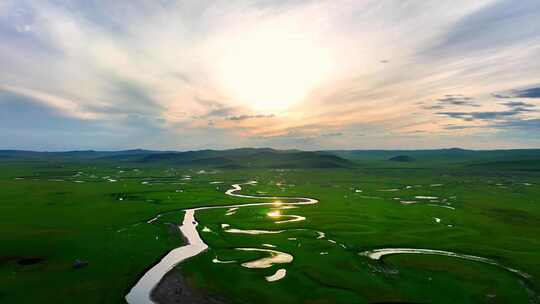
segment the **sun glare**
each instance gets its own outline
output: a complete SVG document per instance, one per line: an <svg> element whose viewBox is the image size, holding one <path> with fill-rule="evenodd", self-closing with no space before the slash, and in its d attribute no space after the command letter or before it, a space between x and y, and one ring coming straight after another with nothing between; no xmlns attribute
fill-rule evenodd
<svg viewBox="0 0 540 304"><path fill-rule="evenodd" d="M276 201L274 201L273 204L275 206L280 206L284 203L282 201L278 200Z"/></svg>
<svg viewBox="0 0 540 304"><path fill-rule="evenodd" d="M320 45L306 33L294 33L294 29L277 26L273 27L269 27L241 34L235 39L230 41L218 63L221 76L220 80L224 88L232 99L257 111L263 111L276 113L283 111L300 102L329 75L332 65L332 60L329 51L324 45Z"/></svg>
<svg viewBox="0 0 540 304"><path fill-rule="evenodd" d="M280 211L276 210L277 211L273 211L266 214L270 217L280 217L281 215Z"/></svg>

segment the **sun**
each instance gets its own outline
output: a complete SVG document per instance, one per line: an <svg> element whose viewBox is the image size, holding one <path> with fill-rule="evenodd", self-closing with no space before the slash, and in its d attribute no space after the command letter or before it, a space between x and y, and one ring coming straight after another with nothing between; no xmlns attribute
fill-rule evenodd
<svg viewBox="0 0 540 304"><path fill-rule="evenodd" d="M292 27L280 27L278 23L272 26L260 27L255 31L250 31L239 34L227 46L217 64L220 76L220 82L230 98L256 111L277 113L286 110L302 101L319 85L328 77L332 66L332 59L327 47L321 45L307 33L294 31Z"/></svg>

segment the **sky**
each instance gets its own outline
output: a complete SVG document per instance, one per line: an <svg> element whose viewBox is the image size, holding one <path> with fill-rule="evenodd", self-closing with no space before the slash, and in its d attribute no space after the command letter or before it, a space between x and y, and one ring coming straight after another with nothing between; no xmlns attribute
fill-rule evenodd
<svg viewBox="0 0 540 304"><path fill-rule="evenodd" d="M475 149L540 148L540 0L374 0L229 0L225 1L195 0L0 0L0 149L57 150L93 149L112 150L140 148L166 150L225 149L239 147L270 147L282 149L421 149L458 147Z"/></svg>

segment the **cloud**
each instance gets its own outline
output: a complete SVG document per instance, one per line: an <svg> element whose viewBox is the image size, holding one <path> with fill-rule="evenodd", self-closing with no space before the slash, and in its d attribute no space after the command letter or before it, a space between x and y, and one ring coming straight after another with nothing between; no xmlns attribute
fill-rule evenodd
<svg viewBox="0 0 540 304"><path fill-rule="evenodd" d="M498 111L454 112L438 112L437 115L444 115L454 119L459 119L473 124L462 125L458 124L448 124L441 126L446 130L489 130L489 129L507 132L515 130L529 131L540 128L540 118L531 117L530 115L539 112L535 109L536 105L520 101L509 101L500 104L507 108L507 110Z"/></svg>
<svg viewBox="0 0 540 304"><path fill-rule="evenodd" d="M540 2L533 0L521 0L518 2L511 0L499 0L497 1L490 1L478 2L480 8L457 20L452 26L450 30L441 37L438 42L429 52L434 55L439 54L449 54L452 52L482 52L488 50L492 50L508 48L521 43L525 40L538 40L539 34L536 27L530 25L535 24L540 12Z"/></svg>
<svg viewBox="0 0 540 304"><path fill-rule="evenodd" d="M430 110L440 110L445 108L444 106L439 104L435 104L435 105L426 106L422 106L423 109Z"/></svg>
<svg viewBox="0 0 540 304"><path fill-rule="evenodd" d="M478 126L464 125L444 125L443 127L447 130L463 130L468 129L475 128Z"/></svg>
<svg viewBox="0 0 540 304"><path fill-rule="evenodd" d="M257 115L246 115L230 116L226 118L227 120L236 121L248 120L253 119L255 119L272 118L276 116L273 114L261 115L263 114L259 114Z"/></svg>
<svg viewBox="0 0 540 304"><path fill-rule="evenodd" d="M540 87L536 87L532 88L514 91L514 93L516 97L527 98L540 98Z"/></svg>
<svg viewBox="0 0 540 304"><path fill-rule="evenodd" d="M496 98L502 99L513 98L513 96L503 94L493 93L492 96Z"/></svg>
<svg viewBox="0 0 540 304"><path fill-rule="evenodd" d="M517 115L529 111L528 109L516 108L512 110L502 111L495 111L473 112L437 112L436 114L440 115L444 115L452 118L456 118L465 120L470 121L478 119L479 120L494 120Z"/></svg>
<svg viewBox="0 0 540 304"><path fill-rule="evenodd" d="M514 108L516 107L521 108L532 108L537 106L533 104L520 101L509 101L501 104L503 105Z"/></svg>
<svg viewBox="0 0 540 304"><path fill-rule="evenodd" d="M494 97L503 99L514 98L540 98L540 87L529 87L531 88L523 89L518 89L510 90L509 92L501 94L502 93L493 94Z"/></svg>
<svg viewBox="0 0 540 304"><path fill-rule="evenodd" d="M445 115L452 118L467 118L471 116L472 115L468 112L438 112L435 114L441 115Z"/></svg>
<svg viewBox="0 0 540 304"><path fill-rule="evenodd" d="M323 137L339 137L344 135L344 133L342 132L334 132L330 133L324 133L320 135Z"/></svg>
<svg viewBox="0 0 540 304"><path fill-rule="evenodd" d="M212 108L222 108L224 107L223 103L220 102L215 100L203 98L196 96L194 98L196 102L205 107Z"/></svg>
<svg viewBox="0 0 540 304"><path fill-rule="evenodd" d="M498 119L502 117L513 116L518 114L522 112L519 110L511 110L509 111L501 111L481 112L471 112L469 115L474 119L478 119L489 120Z"/></svg>
<svg viewBox="0 0 540 304"><path fill-rule="evenodd" d="M4 91L29 98L36 102L38 102L50 107L54 108L62 115L71 116L82 119L94 119L100 117L97 113L85 110L78 102L62 97L45 92L31 89L2 85L0 83L0 92Z"/></svg>
<svg viewBox="0 0 540 304"><path fill-rule="evenodd" d="M74 149L73 143L77 143L76 147L92 149L106 146L120 140L116 134L111 134L109 129L98 120L94 119L81 119L66 115L56 108L49 106L30 97L5 91L0 91L0 140L3 148L9 147L17 149L60 150Z"/></svg>
<svg viewBox="0 0 540 304"><path fill-rule="evenodd" d="M524 119L520 120L512 120L500 122L498 122L492 125L491 126L495 128L501 128L503 129L512 128L514 129L535 130L537 133L539 128L540 130L540 119Z"/></svg>
<svg viewBox="0 0 540 304"><path fill-rule="evenodd" d="M428 106L422 106L423 109L432 110L438 110L456 106L479 107L481 106L476 102L474 98L465 96L461 94L448 94L443 97L436 100L436 103Z"/></svg>
<svg viewBox="0 0 540 304"><path fill-rule="evenodd" d="M517 120L533 120L538 118L533 98L538 98L540 64L537 59L540 34L533 25L538 20L540 3L535 0L457 0L450 2L431 0L410 2L367 0L221 1L55 1L3 0L0 6L0 89L33 113L39 109L61 121L68 121L66 132L79 129L69 124L85 125L71 147L77 149L77 141L95 143L97 139L85 126L108 131L103 141L120 148L148 143L149 148L171 143L170 148L218 147L260 145L317 149L362 145L390 146L440 144L451 135L455 141L476 144L475 127L459 133L459 127L444 127L458 120L486 127L495 123L515 124ZM65 142L60 132L50 132L35 128L35 136L45 132L51 145ZM1 111L20 117L26 117L15 102L8 102ZM531 122L522 124L521 138L524 143L537 128ZM485 134L486 140L500 146L507 139ZM268 100L284 105L277 110L265 108ZM14 118L4 122L4 128L20 126ZM418 111L419 101L425 101L422 108L429 111ZM513 99L493 101L493 96ZM402 134L415 134L405 141ZM364 137L355 136L360 129Z"/></svg>
<svg viewBox="0 0 540 304"><path fill-rule="evenodd" d="M136 83L123 79L113 79L108 80L108 90L107 94L110 96L115 96L114 101L102 102L100 105L90 104L86 106L87 110L98 112L102 114L119 114L147 116L146 115L158 116L161 112L165 110L165 107L161 105L150 95L151 91Z"/></svg>
<svg viewBox="0 0 540 304"><path fill-rule="evenodd" d="M452 119L451 123L441 123L439 127L448 132L461 132L464 134L468 134L492 132L492 134L506 134L506 136L510 136L518 137L523 136L523 132L529 132L536 128L536 117L538 112L535 104L513 100L496 104L499 109L495 110L491 109L482 111L439 111L434 114L444 116ZM463 110L463 105L461 101L456 104L453 99L449 101L452 106L460 106ZM515 132L510 135L510 132L518 130L522 133L516 134ZM465 123L466 124L455 123L455 119ZM475 107L487 108L485 105ZM488 133L486 136L495 136ZM505 109L500 109L501 105ZM498 96L491 95L493 98ZM469 99L464 100L468 103ZM498 137L505 138L503 135Z"/></svg>
<svg viewBox="0 0 540 304"><path fill-rule="evenodd" d="M129 114L123 119L122 123L127 126L139 128L148 131L152 131L163 130L166 122L165 120L159 117L155 117L144 115L133 114Z"/></svg>
<svg viewBox="0 0 540 304"><path fill-rule="evenodd" d="M231 108L222 108L218 109L212 110L206 114L206 117L223 117L231 114L232 110Z"/></svg>
<svg viewBox="0 0 540 304"><path fill-rule="evenodd" d="M465 96L460 94L456 94L458 95L444 95L446 96L437 100L441 105L445 105L464 106L472 106L476 107L480 106L476 103L475 104L474 98Z"/></svg>

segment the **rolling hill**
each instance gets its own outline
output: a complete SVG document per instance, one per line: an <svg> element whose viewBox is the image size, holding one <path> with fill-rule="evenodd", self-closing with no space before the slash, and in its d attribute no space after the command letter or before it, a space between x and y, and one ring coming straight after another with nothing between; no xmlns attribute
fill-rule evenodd
<svg viewBox="0 0 540 304"><path fill-rule="evenodd" d="M333 154L322 152L311 152L295 150L276 150L268 148L243 148L227 150L206 150L179 152L167 151L133 150L117 151L79 151L57 152L43 152L8 150L0 150L0 161L36 161L40 160L59 161L93 161L165 165L169 166L186 167L227 169L252 168L345 168L355 167L355 163Z"/></svg>

